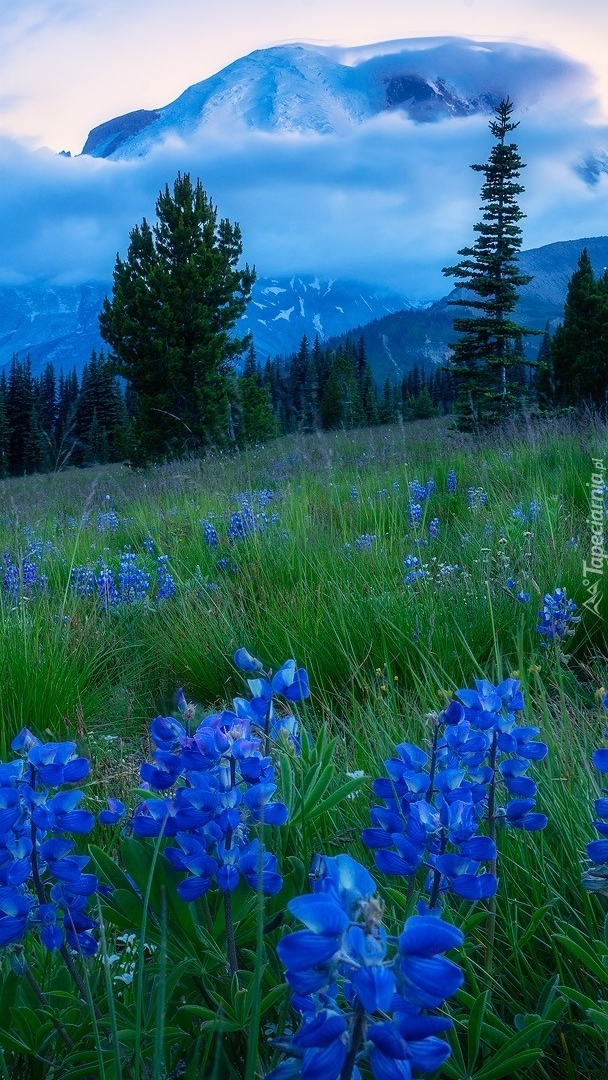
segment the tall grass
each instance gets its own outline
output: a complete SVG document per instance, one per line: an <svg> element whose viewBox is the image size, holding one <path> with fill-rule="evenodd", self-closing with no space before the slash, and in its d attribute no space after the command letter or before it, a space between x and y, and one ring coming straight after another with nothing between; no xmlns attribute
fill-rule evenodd
<svg viewBox="0 0 608 1080"><path fill-rule="evenodd" d="M370 784L397 741L425 739L426 713L442 708L447 695L483 676L496 681L515 671L524 685L529 721L538 725L551 753L539 772L539 805L551 822L542 837L502 833L495 966L492 979L492 1007L505 1023L538 1010L549 979L556 977L585 996L599 995L597 980L555 942L564 923L576 928L591 944L600 932L604 902L581 889L580 876L596 783L588 761L604 732L597 691L608 684L607 636L608 587L598 616L588 610L564 647L543 649L535 625L542 595L560 585L577 601L583 600L582 560L588 552L587 499L591 456L604 456L608 431L601 423L521 428L479 444L454 433L444 420L425 425L288 439L242 454L169 465L142 473L115 466L0 483L0 550L22 555L32 538L54 544L39 560L49 586L41 594L10 597L0 588L0 749L4 760L12 737L23 725L46 737L78 737L106 776L108 790L136 785L137 762L146 750L146 722L157 712L172 712L176 687L212 708L241 690L230 656L242 644L270 663L293 655L309 672L312 696L301 712L314 740L321 731L334 739L335 786L359 769L365 777L353 796L307 822L293 793L295 813L282 844L288 894L303 888L307 860L317 849L332 854L345 850L370 863L359 837L373 800ZM71 567L115 561L126 546L152 571L154 559L142 547L151 536L157 553L168 554L177 589L174 598L103 610L94 598L78 599L70 588ZM521 1070L521 1079L600 1075L604 1052L572 1005L540 1064ZM279 520L230 545L224 534L239 492L274 491L267 512ZM420 528L410 529L408 482L436 480ZM483 923L472 924L467 942L471 986L483 970ZM399 881L384 882L386 903L402 918L406 907ZM98 531L97 513L113 505L121 521L116 531ZM429 575L405 585L404 557L416 556ZM211 1070L221 1028L206 1020L215 1038L200 1051ZM219 548L204 543L202 519L213 520L220 534ZM468 487L484 490L488 503L471 510L465 496ZM162 1075L160 1045L150 1034L156 1076ZM285 908L283 895L266 906L266 920ZM447 494L446 477L453 468L459 480L456 494ZM257 1049L250 1049L247 1068L257 1076ZM439 538L429 539L428 522L440 520ZM515 599L518 589L531 593L528 604ZM255 972L261 979L259 932ZM529 517L530 502L539 503L538 517ZM463 904L457 917L468 919L472 912ZM521 504L526 521L512 514ZM247 917L255 925L255 905Z"/></svg>

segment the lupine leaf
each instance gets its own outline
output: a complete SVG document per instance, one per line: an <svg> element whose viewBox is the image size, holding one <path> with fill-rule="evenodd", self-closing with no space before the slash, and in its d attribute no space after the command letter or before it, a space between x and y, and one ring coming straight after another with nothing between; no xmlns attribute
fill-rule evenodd
<svg viewBox="0 0 608 1080"><path fill-rule="evenodd" d="M345 799L352 793L356 792L362 785L363 778L351 779L344 783L333 793L321 802L317 806L312 817L316 818L322 816Z"/></svg>

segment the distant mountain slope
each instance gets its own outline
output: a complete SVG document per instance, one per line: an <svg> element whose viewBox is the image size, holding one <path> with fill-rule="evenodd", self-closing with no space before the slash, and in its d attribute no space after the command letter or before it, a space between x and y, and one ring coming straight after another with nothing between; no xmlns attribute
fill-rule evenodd
<svg viewBox="0 0 608 1080"><path fill-rule="evenodd" d="M405 296L378 286L359 282L323 280L307 275L288 278L259 278L253 287L251 304L235 330L240 336L251 330L259 360L296 351L304 333L313 341L316 334L323 341L356 325L411 306ZM108 351L98 332L98 316L104 297L111 293L111 284L97 282L76 286L49 286L44 282L33 282L25 286L0 286L0 366L8 367L14 352L22 359L30 353L34 373L40 372L50 361L58 369L81 371L93 349Z"/></svg>
<svg viewBox="0 0 608 1080"><path fill-rule="evenodd" d="M341 133L379 114L399 110L418 123L467 116L480 112L490 114L507 92L525 109L582 81L584 68L562 54L526 45L440 37L424 39L407 39L347 49L294 43L256 51L187 89L174 102L154 110L138 110L108 121L91 130L82 152L96 157L123 159L141 158L168 139L178 137L186 142L209 128L229 133L236 125L263 132L287 132L303 134Z"/></svg>
<svg viewBox="0 0 608 1080"><path fill-rule="evenodd" d="M0 367L8 368L13 354L23 359L30 354L34 373L40 372L49 361L58 371L62 368L67 371L75 367L80 371L90 357L92 349L99 349L103 346L98 329L98 314L109 287L105 283L92 282L76 286L50 286L45 282L32 282L21 286L0 285Z"/></svg>
<svg viewBox="0 0 608 1080"><path fill-rule="evenodd" d="M449 345L457 336L453 330L453 318L466 310L449 305L447 296L423 310L401 311L357 328L351 332L352 336L363 336L368 357L378 383L382 383L387 375L392 379L401 377L415 364L429 368L433 363L442 362L449 357ZM522 273L534 275L532 282L521 290L515 318L529 329L543 330L548 322L552 330L562 320L568 282L575 269L582 250L587 247L596 275L608 266L608 235L561 242L521 252L519 260ZM539 337L529 337L526 342L527 355L534 357L538 351ZM454 289L449 297L458 295Z"/></svg>
<svg viewBox="0 0 608 1080"><path fill-rule="evenodd" d="M380 384L386 377L399 378L415 363L428 365L445 360L453 336L452 321L459 310L447 305L447 296L426 308L417 308L404 296L370 284L339 280L321 280L305 274L286 278L260 278L254 285L252 301L236 332L252 331L259 361L296 351L304 333L312 343L317 333L322 342L338 340L342 334L363 335L374 374ZM49 286L44 282L33 282L25 286L0 285L0 367L8 368L13 352L23 359L29 352L34 372L40 372L49 360L57 368L82 370L92 350L106 348L98 333L98 315L104 296L110 293L112 285L95 281L77 286ZM528 327L543 330L547 321L554 327L562 317L567 285L584 247L588 249L596 273L608 266L608 236L560 242L520 253L521 271L533 275L533 281L523 289L515 317ZM535 354L538 340L530 338L527 348Z"/></svg>
<svg viewBox="0 0 608 1080"><path fill-rule="evenodd" d="M323 280L307 275L288 278L261 278L254 285L251 302L244 317L236 324L239 335L246 330L252 332L257 355L260 361L278 354L286 355L297 350L304 334L312 342L317 335L322 343L349 328L406 308L417 307L403 296L380 287L353 281Z"/></svg>

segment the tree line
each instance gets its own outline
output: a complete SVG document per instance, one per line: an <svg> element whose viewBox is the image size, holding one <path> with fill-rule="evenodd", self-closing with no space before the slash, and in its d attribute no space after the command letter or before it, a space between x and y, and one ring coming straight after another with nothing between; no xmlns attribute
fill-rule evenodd
<svg viewBox="0 0 608 1080"><path fill-rule="evenodd" d="M4 370L0 378L0 476L51 471L71 465L83 466L91 463L124 460L129 455L130 425L126 398L107 358L93 352L79 379L75 370L65 375L62 371L57 375L52 364L48 363L40 376L33 376L29 357L24 360L13 357L8 374Z"/></svg>
<svg viewBox="0 0 608 1080"><path fill-rule="evenodd" d="M226 445L239 448L264 442L282 434L350 428L432 417L450 411L453 398L450 373L434 367L429 373L415 365L402 380L393 383L387 379L381 392L375 385L362 336L357 343L350 337L335 346L322 346L317 336L311 347L305 335L297 352L287 358L277 357L259 365L252 345L249 349L241 374L233 370L227 378L223 437ZM48 363L39 377L32 374L30 359L13 358L9 371L0 375L0 476L51 471L67 467L132 460L136 449L134 430L135 408L131 388L116 376L114 364L105 354L93 351L79 378L75 369L66 375Z"/></svg>

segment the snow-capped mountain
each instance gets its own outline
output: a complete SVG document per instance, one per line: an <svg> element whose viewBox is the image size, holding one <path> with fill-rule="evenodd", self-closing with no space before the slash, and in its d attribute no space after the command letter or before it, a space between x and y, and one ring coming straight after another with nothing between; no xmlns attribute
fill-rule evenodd
<svg viewBox="0 0 608 1080"><path fill-rule="evenodd" d="M529 46L454 38L404 39L375 45L346 48L293 44L258 50L238 60L211 77L189 87L176 101L154 110L138 110L105 122L90 131L82 153L111 159L131 159L147 155L154 148L175 137L187 142L211 129L228 133L237 126L266 133L341 134L380 114L399 110L418 123L491 112L507 93L523 108L564 95L569 85L579 85L585 78L583 67L561 54Z"/></svg>
<svg viewBox="0 0 608 1080"><path fill-rule="evenodd" d="M398 293L362 282L321 280L317 277L303 275L289 278L259 278L253 286L251 302L245 315L237 324L236 333L240 336L251 330L258 358L262 363L268 356L287 355L297 350L304 333L312 343L317 335L321 341L396 311L417 306ZM78 372L90 358L91 349L109 351L99 334L98 317L105 296L111 294L111 283L96 282L75 286L50 286L43 281L21 286L0 285L0 366L7 368L14 353L22 360L30 354L33 373L39 373L49 361L59 370L69 371L75 366Z"/></svg>

